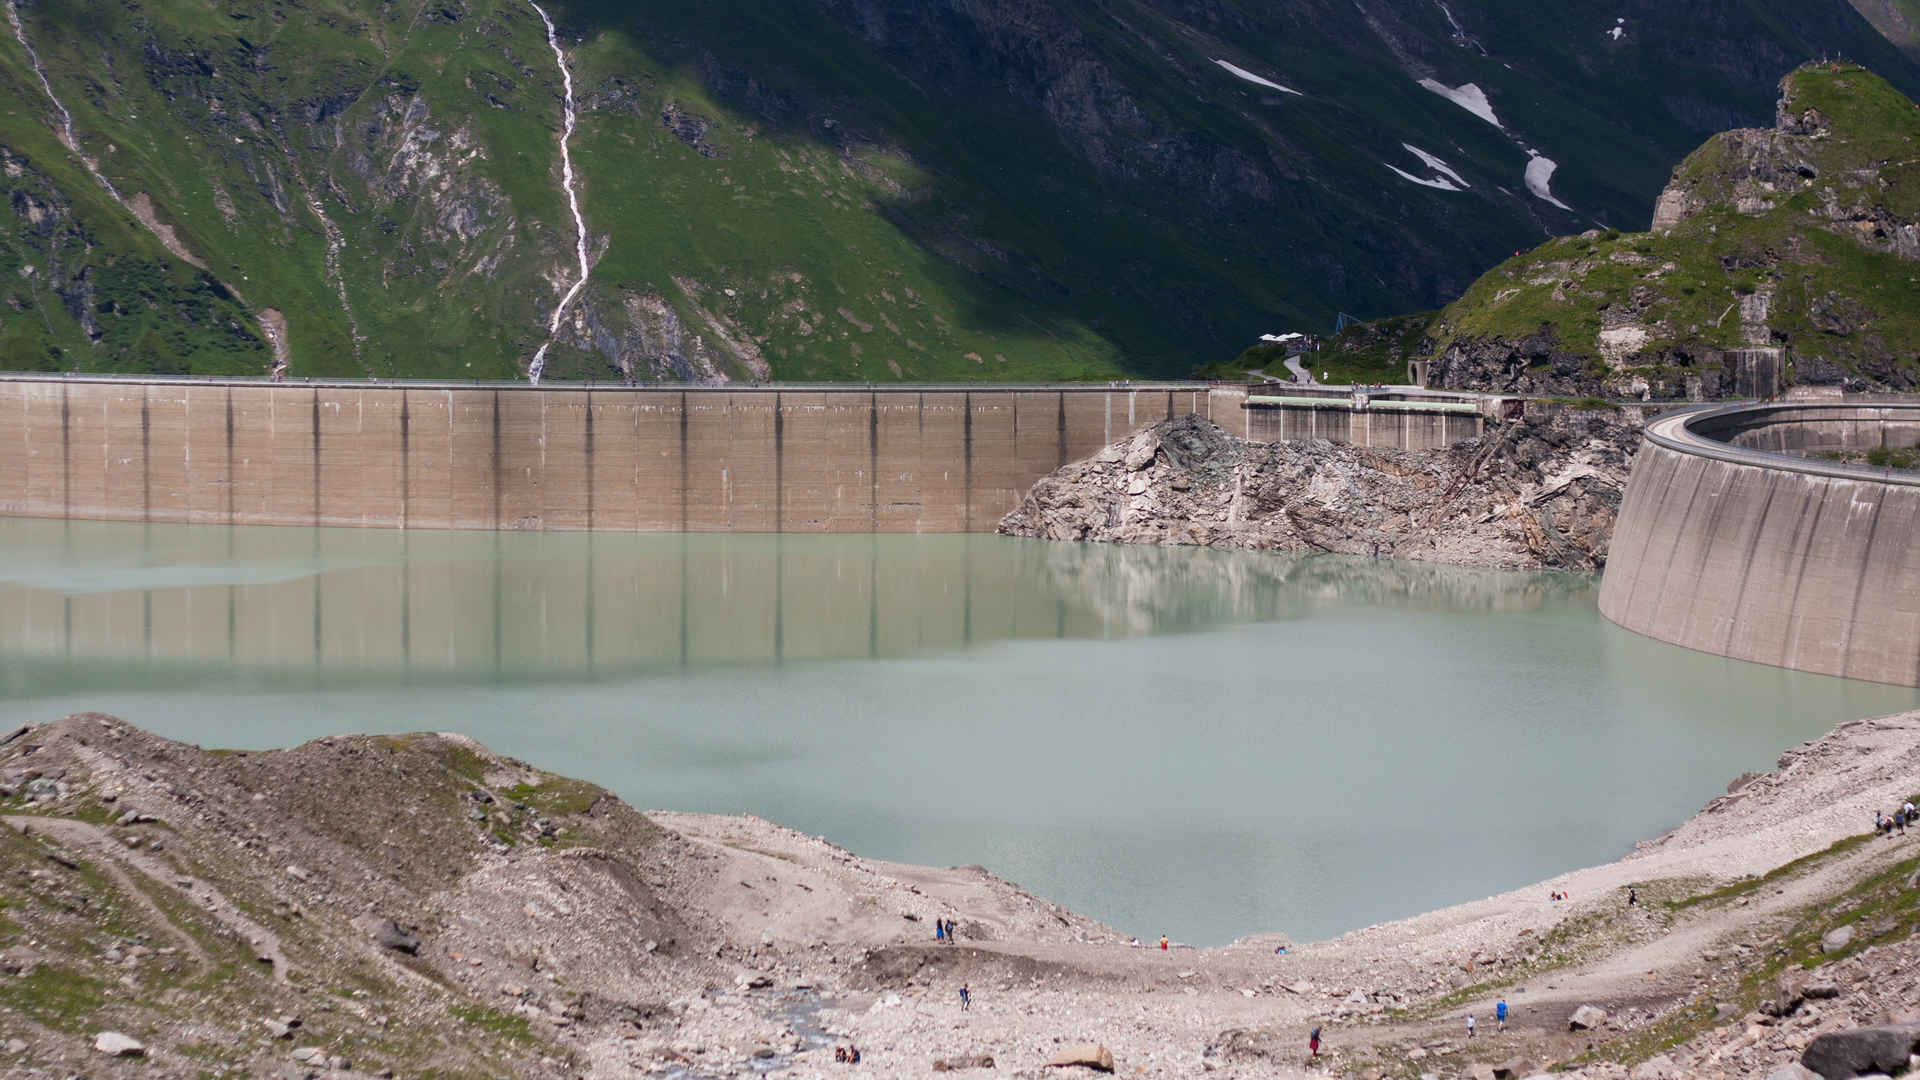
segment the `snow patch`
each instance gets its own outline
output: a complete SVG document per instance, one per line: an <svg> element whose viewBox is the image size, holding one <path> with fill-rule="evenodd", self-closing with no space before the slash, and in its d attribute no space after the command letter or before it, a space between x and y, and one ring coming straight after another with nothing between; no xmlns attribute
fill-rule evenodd
<svg viewBox="0 0 1920 1080"><path fill-rule="evenodd" d="M1403 147L1418 158L1430 169L1445 176L1462 189L1471 186L1442 159L1411 144L1402 143Z"/></svg>
<svg viewBox="0 0 1920 1080"><path fill-rule="evenodd" d="M1553 196L1550 189L1550 180L1557 167L1557 163L1551 159L1530 150L1528 163L1525 168L1524 181L1529 191L1538 198L1564 210L1572 211L1571 207Z"/></svg>
<svg viewBox="0 0 1920 1080"><path fill-rule="evenodd" d="M1414 176L1392 165L1383 163L1385 167L1407 181L1422 186L1439 190L1457 192L1463 190L1445 178L1426 179Z"/></svg>
<svg viewBox="0 0 1920 1080"><path fill-rule="evenodd" d="M1485 92L1475 84L1470 82L1451 88L1431 78L1419 80L1420 86L1444 97L1497 128L1503 127L1497 117Z"/></svg>
<svg viewBox="0 0 1920 1080"><path fill-rule="evenodd" d="M1252 83L1285 93L1300 96L1304 96L1301 92L1259 76L1226 60L1218 59L1212 59L1214 63L1239 78Z"/></svg>

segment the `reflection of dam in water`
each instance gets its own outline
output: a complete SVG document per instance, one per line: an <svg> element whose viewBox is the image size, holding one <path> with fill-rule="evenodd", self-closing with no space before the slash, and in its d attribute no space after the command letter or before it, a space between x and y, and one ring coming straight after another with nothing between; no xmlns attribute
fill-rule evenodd
<svg viewBox="0 0 1920 1080"><path fill-rule="evenodd" d="M229 666L275 675L333 672L460 678L486 672L571 676L711 664L895 657L1009 639L1097 639L1183 632L1305 616L1320 606L1364 600L1448 610L1522 610L1589 592L1590 581L1565 575L1514 575L1447 567L1202 549L1052 544L980 536L610 535L215 528L0 520L0 544L10 555L0 586L0 657L22 661L173 667Z"/></svg>

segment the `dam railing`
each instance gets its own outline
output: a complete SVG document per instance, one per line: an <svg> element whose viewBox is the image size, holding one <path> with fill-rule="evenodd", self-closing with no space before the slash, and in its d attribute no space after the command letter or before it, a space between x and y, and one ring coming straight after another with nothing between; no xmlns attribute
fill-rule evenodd
<svg viewBox="0 0 1920 1080"><path fill-rule="evenodd" d="M1908 403L1838 403L1814 402L1754 403L1685 406L1650 420L1643 433L1646 440L1667 449L1731 463L1840 479L1864 480L1900 486L1920 487L1920 473L1886 467L1822 460L1779 451L1735 445L1709 431L1712 426L1752 416L1792 416L1794 424L1825 420L1857 421L1883 424L1902 413L1920 427L1920 401Z"/></svg>
<svg viewBox="0 0 1920 1080"><path fill-rule="evenodd" d="M1206 380L1141 380L1029 382L987 381L869 382L784 380L759 382L584 380L564 381L552 380L535 385L523 380L493 379L460 379L362 378L170 375L64 372L0 372L0 382L38 382L107 383L206 386L286 387L334 389L395 388L399 389L514 390L545 392L618 390L671 392L708 391L741 392L952 392L1197 391L1245 387L1244 381Z"/></svg>

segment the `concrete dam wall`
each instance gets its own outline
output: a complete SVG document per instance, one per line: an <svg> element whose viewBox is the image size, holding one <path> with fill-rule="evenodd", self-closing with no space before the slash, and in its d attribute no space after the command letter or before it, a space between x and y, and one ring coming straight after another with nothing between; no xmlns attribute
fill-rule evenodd
<svg viewBox="0 0 1920 1080"><path fill-rule="evenodd" d="M0 515L141 522L477 529L789 532L989 532L1039 476L1156 422L1194 412L1239 427L1242 391L1202 386L673 389L147 380L0 376Z"/></svg>
<svg viewBox="0 0 1920 1080"><path fill-rule="evenodd" d="M1476 438L1484 433L1487 419L1482 410L1484 400L1474 400L1465 395L1428 395L1411 401L1357 393L1303 397L1287 386L1279 396L1252 395L1244 407L1244 428L1237 433L1252 441L1267 442L1322 440L1365 447L1417 451L1439 450L1461 440Z"/></svg>
<svg viewBox="0 0 1920 1080"><path fill-rule="evenodd" d="M1480 434L1485 422L1470 403L1308 401L1249 409L1245 388L1196 384L933 387L687 388L227 381L0 375L0 516L164 523L470 529L737 532L990 532L1039 477L1159 421L1196 413L1241 436L1263 441L1321 439L1403 449L1428 449Z"/></svg>
<svg viewBox="0 0 1920 1080"><path fill-rule="evenodd" d="M1610 621L1653 638L1712 653L1823 674L1920 687L1920 475L1793 456L1791 452L1909 447L1920 434L1920 404L1795 404L1727 406L1668 415L1648 424L1619 516L1600 595L1600 610Z"/></svg>

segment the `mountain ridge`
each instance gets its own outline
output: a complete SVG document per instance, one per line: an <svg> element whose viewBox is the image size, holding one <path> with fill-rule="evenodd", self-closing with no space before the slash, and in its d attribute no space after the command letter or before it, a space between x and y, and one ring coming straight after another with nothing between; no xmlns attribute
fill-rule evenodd
<svg viewBox="0 0 1920 1080"><path fill-rule="evenodd" d="M174 0L148 0L109 22L74 0L13 3L22 33L0 43L0 76L18 104L0 120L0 142L21 171L7 182L41 207L37 220L17 197L1 255L0 364L23 368L354 376L514 377L524 373L577 274L558 157L563 78L575 81L581 118L573 140L593 278L557 326L549 377L716 379L1088 378L1179 373L1270 328L1435 305L1527 238L1640 214L1669 161L1729 117L1751 116L1780 68L1826 48L1862 51L1904 84L1920 87L1920 71L1843 2L1756 4L1694 20L1641 0L1544 28L1515 0L1423 5L1298 0L1276 9L1224 0L994 0L906 9L859 0L817 0L780 9L664 2L641 11L585 0L549 4L569 71L558 70L532 4L471 0L403 9L342 0L301 8L254 2L215 13ZM121 207L86 175L85 156L146 212ZM1739 45L1692 56L1689 33L1716 33ZM78 151L61 144L53 98L73 115ZM49 81L40 85L20 43L35 42Z"/></svg>

